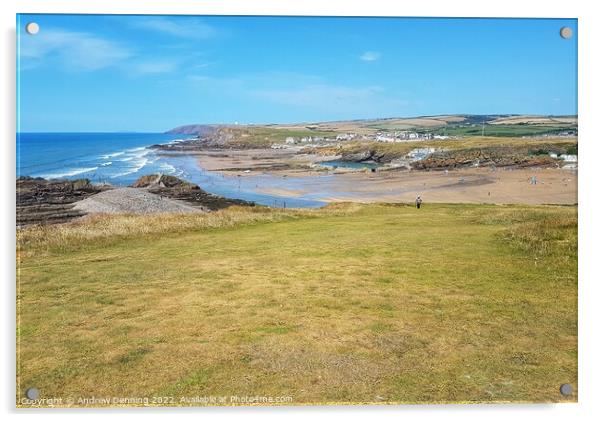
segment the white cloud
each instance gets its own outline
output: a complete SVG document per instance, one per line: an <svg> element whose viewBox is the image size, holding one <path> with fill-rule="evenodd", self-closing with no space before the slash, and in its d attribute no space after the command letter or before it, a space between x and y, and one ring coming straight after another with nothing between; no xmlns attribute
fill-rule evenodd
<svg viewBox="0 0 602 422"><path fill-rule="evenodd" d="M22 37L20 52L21 57L28 61L30 66L48 57L55 56L61 59L68 68L90 71L112 66L128 58L131 54L127 49L116 43L92 34L86 33L61 30L41 30L37 35Z"/></svg>
<svg viewBox="0 0 602 422"><path fill-rule="evenodd" d="M380 53L372 51L366 51L360 56L360 60L365 61L375 61L380 59L381 55Z"/></svg>
<svg viewBox="0 0 602 422"><path fill-rule="evenodd" d="M131 75L158 74L171 72L177 69L180 63L179 59L166 59L158 60L138 54L120 44L93 34L55 29L48 29L35 36L22 37L20 54L22 58L22 69L34 68L44 63L58 64L68 70L87 71L93 71L109 67L117 68Z"/></svg>
<svg viewBox="0 0 602 422"><path fill-rule="evenodd" d="M217 30L213 27L197 19L185 18L174 20L161 17L144 17L132 20L132 26L137 28L159 32L165 34L182 38L199 39L208 39L217 36Z"/></svg>

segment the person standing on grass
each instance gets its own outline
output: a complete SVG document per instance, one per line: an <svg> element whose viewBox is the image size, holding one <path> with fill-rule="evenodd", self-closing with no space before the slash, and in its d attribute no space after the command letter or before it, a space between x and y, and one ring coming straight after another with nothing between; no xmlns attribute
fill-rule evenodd
<svg viewBox="0 0 602 422"><path fill-rule="evenodd" d="M420 209L421 208L422 200L421 196L419 195L418 195L415 201L416 207L418 209Z"/></svg>

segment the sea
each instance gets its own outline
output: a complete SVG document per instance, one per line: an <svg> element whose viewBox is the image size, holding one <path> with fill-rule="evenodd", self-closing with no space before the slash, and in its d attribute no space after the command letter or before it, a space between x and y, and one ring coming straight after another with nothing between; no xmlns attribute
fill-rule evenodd
<svg viewBox="0 0 602 422"><path fill-rule="evenodd" d="M117 186L128 186L144 175L159 173L178 177L196 184L206 191L223 197L241 199L272 207L318 207L326 204L310 195L294 198L260 193L260 187L280 187L284 184L295 184L295 179L283 180L266 175L244 178L224 175L201 168L194 156L178 154L165 154L150 148L151 145L182 141L186 139L183 135L156 133L18 133L17 138L17 177L22 176L41 177L47 179L77 179L86 178L95 183L107 183Z"/></svg>
<svg viewBox="0 0 602 422"><path fill-rule="evenodd" d="M129 185L141 175L158 172L177 175L177 170L164 161L154 150L147 148L151 145L170 142L182 139L182 135L175 135L151 133L22 133L17 136L17 176L42 177L48 179L69 178L67 179L87 178L96 183L108 183L116 185Z"/></svg>

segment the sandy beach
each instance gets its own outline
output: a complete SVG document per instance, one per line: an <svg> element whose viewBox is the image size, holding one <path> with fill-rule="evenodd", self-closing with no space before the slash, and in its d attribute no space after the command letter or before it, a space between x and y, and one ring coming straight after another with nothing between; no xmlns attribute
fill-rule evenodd
<svg viewBox="0 0 602 422"><path fill-rule="evenodd" d="M206 170L244 178L260 177L264 182L268 176L284 179L274 187L269 183L259 183L255 190L261 193L286 197L298 197L311 194L313 198L328 202L348 201L357 202L411 202L420 194L426 202L451 203L469 203L576 204L577 200L578 171L574 169L546 168L468 168L445 171L427 171L395 169L372 172L346 169L327 170L318 166L311 167L312 163L333 158L296 153L297 149L280 149L209 151L197 154L199 165ZM534 176L536 184L531 183Z"/></svg>

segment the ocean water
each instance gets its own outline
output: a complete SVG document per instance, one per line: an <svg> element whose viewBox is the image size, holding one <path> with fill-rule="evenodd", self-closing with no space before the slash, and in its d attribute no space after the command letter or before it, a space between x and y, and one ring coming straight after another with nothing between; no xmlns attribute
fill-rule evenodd
<svg viewBox="0 0 602 422"><path fill-rule="evenodd" d="M69 179L86 178L98 183L102 182L117 185L129 185L142 175L159 172L167 174L178 175L178 171L163 160L154 150L146 148L151 145L182 139L182 135L173 135L150 133L20 133L17 137L17 176L42 177L48 179L68 178Z"/></svg>
<svg viewBox="0 0 602 422"><path fill-rule="evenodd" d="M17 176L42 177L48 179L72 179L87 178L96 183L108 183L119 186L130 185L141 176L154 173L173 175L197 184L205 191L229 198L241 199L273 207L317 207L325 204L311 194L294 198L261 193L259 188L293 185L297 182L293 179L285 180L267 174L259 177L243 178L228 176L202 169L194 156L187 155L159 153L148 147L154 144L173 142L183 139L183 135L173 135L157 133L19 133L17 137Z"/></svg>

